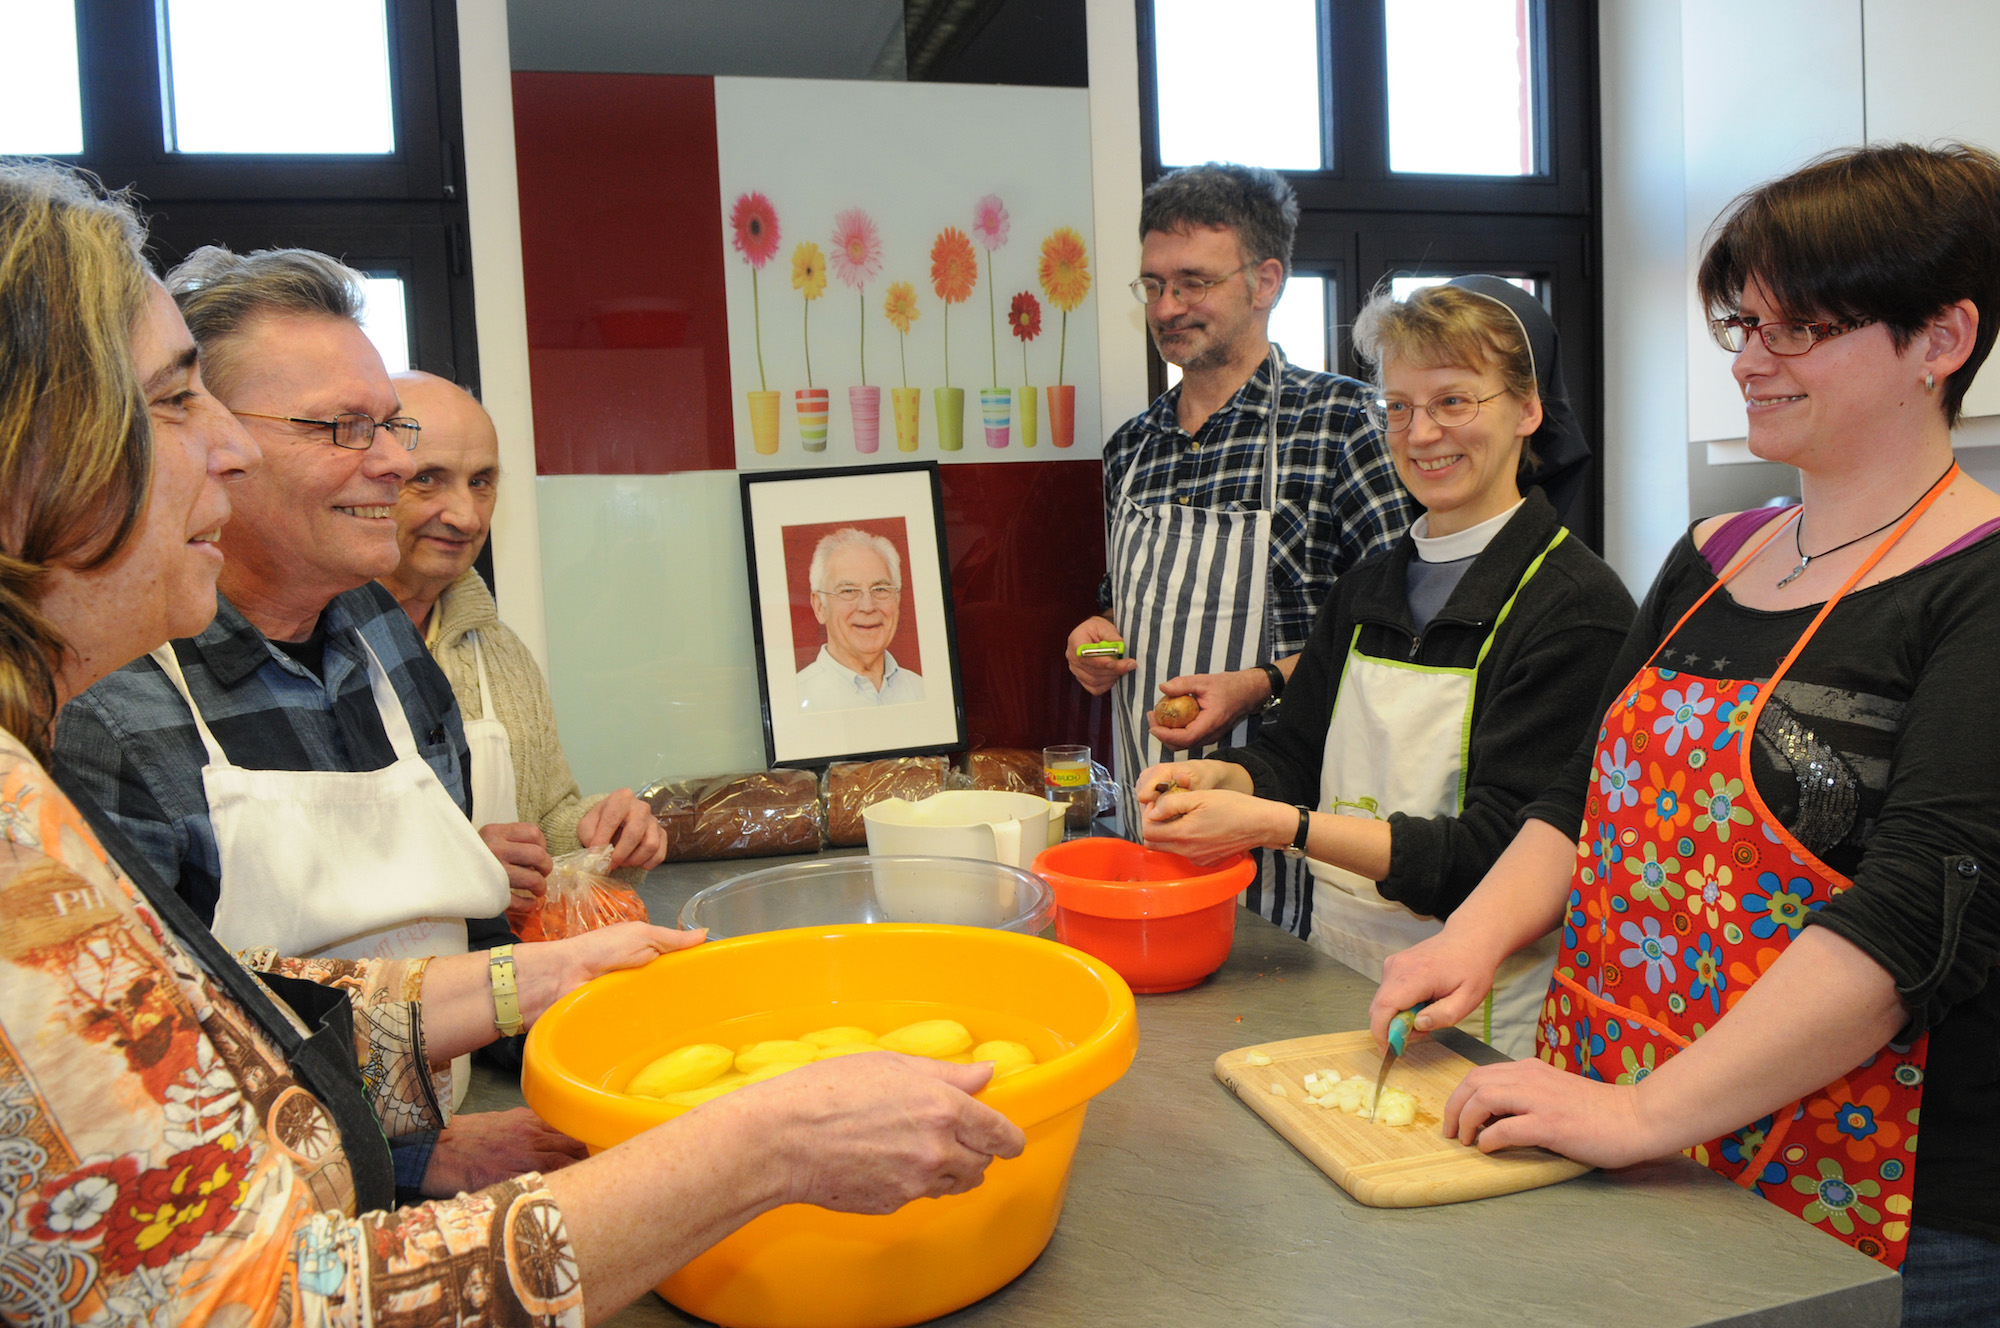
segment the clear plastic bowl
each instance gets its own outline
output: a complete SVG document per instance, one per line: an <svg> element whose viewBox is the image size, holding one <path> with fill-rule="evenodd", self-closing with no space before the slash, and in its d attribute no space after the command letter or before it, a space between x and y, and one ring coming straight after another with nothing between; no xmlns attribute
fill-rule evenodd
<svg viewBox="0 0 2000 1328"><path fill-rule="evenodd" d="M860 923L914 923L976 926L1035 936L1050 925L1054 910L1054 892L1039 876L1015 866L972 859L905 856L855 856L781 865L736 877L696 893L678 914L681 928L707 928L711 938L720 939L789 928Z"/></svg>

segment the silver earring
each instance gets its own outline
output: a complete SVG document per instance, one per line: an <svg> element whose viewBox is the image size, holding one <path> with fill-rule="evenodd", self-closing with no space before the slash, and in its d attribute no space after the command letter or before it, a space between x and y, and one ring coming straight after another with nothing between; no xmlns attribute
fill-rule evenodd
<svg viewBox="0 0 2000 1328"><path fill-rule="evenodd" d="M1924 390L1929 393L1935 390L1935 379L1934 374L1927 372L1923 380Z"/></svg>

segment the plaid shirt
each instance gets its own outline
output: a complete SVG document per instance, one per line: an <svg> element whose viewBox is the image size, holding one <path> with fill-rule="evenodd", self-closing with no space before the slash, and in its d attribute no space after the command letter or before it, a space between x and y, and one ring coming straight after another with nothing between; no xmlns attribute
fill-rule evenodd
<svg viewBox="0 0 2000 1328"><path fill-rule="evenodd" d="M351 772L382 769L396 759L371 693L362 636L385 667L424 757L454 800L470 814L468 747L452 691L407 615L385 589L372 583L334 598L320 616L325 629L324 680L269 642L226 598L218 595L218 617L200 636L172 643L190 691L230 762L248 769ZM205 921L213 919L219 895L219 855L201 774L208 758L187 703L156 661L143 657L101 680L63 708L56 730L55 761L70 787L88 796Z"/></svg>
<svg viewBox="0 0 2000 1328"><path fill-rule="evenodd" d="M1367 386L1350 378L1283 365L1278 411L1277 508L1273 516L1269 591L1274 657L1296 654L1307 640L1314 619L1342 572L1366 555L1398 541L1419 511L1398 479L1380 431L1366 421L1361 404ZM1115 518L1126 473L1135 466L1129 497L1141 507L1176 502L1207 508L1261 509L1271 374L1268 359L1227 404L1210 416L1192 438L1177 424L1178 384L1113 435L1102 452L1107 519ZM1099 606L1108 610L1108 579Z"/></svg>

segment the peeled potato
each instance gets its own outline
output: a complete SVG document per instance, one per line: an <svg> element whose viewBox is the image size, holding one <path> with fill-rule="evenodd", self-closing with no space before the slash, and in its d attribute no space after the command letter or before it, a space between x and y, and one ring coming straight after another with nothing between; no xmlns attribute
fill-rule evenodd
<svg viewBox="0 0 2000 1328"><path fill-rule="evenodd" d="M635 1075L626 1088L629 1093L657 1098L704 1087L728 1070L735 1058L728 1048L714 1044L695 1044L679 1048L654 1060Z"/></svg>
<svg viewBox="0 0 2000 1328"><path fill-rule="evenodd" d="M802 1040L769 1040L748 1045L736 1055L734 1063L737 1071L748 1074L774 1064L786 1064L794 1066L811 1062L816 1059L819 1048L813 1044Z"/></svg>
<svg viewBox="0 0 2000 1328"><path fill-rule="evenodd" d="M870 1030L856 1026L836 1026L802 1034L798 1040L820 1047L843 1046L857 1044L873 1045L877 1040L876 1035Z"/></svg>
<svg viewBox="0 0 2000 1328"><path fill-rule="evenodd" d="M972 1050L971 1059L976 1062L989 1061L994 1063L993 1077L995 1081L1036 1064L1036 1056L1027 1046L1016 1042L996 1040L979 1044Z"/></svg>
<svg viewBox="0 0 2000 1328"><path fill-rule="evenodd" d="M817 1059L822 1060L848 1055L879 1051L880 1047L873 1043L856 1043L836 1044L822 1047L818 1053Z"/></svg>
<svg viewBox="0 0 2000 1328"><path fill-rule="evenodd" d="M768 1064L748 1073L738 1087L747 1086L761 1082L802 1067L805 1062L778 1061Z"/></svg>
<svg viewBox="0 0 2000 1328"><path fill-rule="evenodd" d="M731 1073L699 1088L662 1095L661 1100L672 1105L687 1107L694 1107L739 1088L747 1081L747 1076Z"/></svg>
<svg viewBox="0 0 2000 1328"><path fill-rule="evenodd" d="M1162 728L1181 728L1192 722L1200 712L1198 702L1191 696L1168 696L1157 702L1153 712L1153 718Z"/></svg>
<svg viewBox="0 0 2000 1328"><path fill-rule="evenodd" d="M956 1021L939 1019L913 1023L883 1035L878 1041L881 1049L946 1060L968 1050L974 1045L970 1031Z"/></svg>

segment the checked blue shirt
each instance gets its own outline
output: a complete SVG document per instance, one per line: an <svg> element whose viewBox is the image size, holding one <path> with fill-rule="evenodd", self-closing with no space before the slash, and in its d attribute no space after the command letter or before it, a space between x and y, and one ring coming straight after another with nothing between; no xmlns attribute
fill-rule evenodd
<svg viewBox="0 0 2000 1328"><path fill-rule="evenodd" d="M1313 621L1340 574L1369 553L1392 546L1420 511L1399 481L1380 431L1368 422L1361 407L1368 385L1344 376L1310 371L1282 362L1278 404L1277 509L1273 516L1270 581L1273 658L1296 654L1306 643ZM1129 498L1143 506L1174 503L1213 509L1254 510L1262 507L1266 421L1272 397L1269 361L1191 436L1177 425L1178 384L1115 433L1103 451L1106 518L1115 515L1126 472L1135 466ZM1099 607L1108 610L1108 578Z"/></svg>
<svg viewBox="0 0 2000 1328"><path fill-rule="evenodd" d="M401 701L421 754L462 809L470 810L468 748L453 692L406 614L386 590L372 583L335 597L321 614L325 643L321 678L267 640L226 598L218 595L218 617L201 635L172 643L191 692L230 761L248 769L368 771L386 767L396 759L371 693L361 637L376 651ZM201 775L208 758L187 703L155 661L143 657L102 679L65 707L56 726L55 761L69 788L88 798L123 831L163 881L171 883L204 921L212 920L219 896L219 855Z"/></svg>

